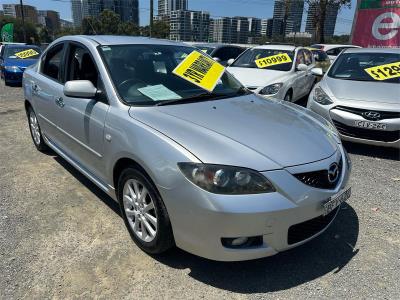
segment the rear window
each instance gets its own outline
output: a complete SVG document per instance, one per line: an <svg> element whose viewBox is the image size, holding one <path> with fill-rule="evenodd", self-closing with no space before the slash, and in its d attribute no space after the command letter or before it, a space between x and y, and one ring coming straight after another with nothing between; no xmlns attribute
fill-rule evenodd
<svg viewBox="0 0 400 300"><path fill-rule="evenodd" d="M324 61L329 60L329 57L328 56L324 51L320 50L312 50L313 55L315 59L315 61L320 62Z"/></svg>
<svg viewBox="0 0 400 300"><path fill-rule="evenodd" d="M38 59L41 53L42 52L40 48L35 46L21 46L19 47L5 47L4 52L4 56L5 58L16 59Z"/></svg>
<svg viewBox="0 0 400 300"><path fill-rule="evenodd" d="M311 45L311 48L319 49L323 49L324 47L324 46L316 44L315 45Z"/></svg>

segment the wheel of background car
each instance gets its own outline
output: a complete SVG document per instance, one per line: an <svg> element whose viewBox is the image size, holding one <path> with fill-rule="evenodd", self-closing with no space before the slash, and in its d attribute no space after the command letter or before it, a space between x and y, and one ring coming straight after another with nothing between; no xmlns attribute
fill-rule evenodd
<svg viewBox="0 0 400 300"><path fill-rule="evenodd" d="M135 243L144 251L151 254L158 254L166 251L174 245L174 240L171 226L168 214L164 204L159 194L154 185L143 172L133 167L129 167L122 172L119 178L118 185L118 198L123 219L130 234Z"/></svg>
<svg viewBox="0 0 400 300"><path fill-rule="evenodd" d="M126 97L137 97L142 95L137 89L142 87L146 87L147 85L146 83L138 79L132 78L130 79L125 80L118 85L118 91Z"/></svg>
<svg viewBox="0 0 400 300"><path fill-rule="evenodd" d="M289 90L285 95L284 100L290 102L292 101L292 92Z"/></svg>
<svg viewBox="0 0 400 300"><path fill-rule="evenodd" d="M48 150L48 146L46 145L42 136L42 135L38 120L35 113L33 109L29 106L27 110L27 114L31 136L35 146L38 150L42 152Z"/></svg>

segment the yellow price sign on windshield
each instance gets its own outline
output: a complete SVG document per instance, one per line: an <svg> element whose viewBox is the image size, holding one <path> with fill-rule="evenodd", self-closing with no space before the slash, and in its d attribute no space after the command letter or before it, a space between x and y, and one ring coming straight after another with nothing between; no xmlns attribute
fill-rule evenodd
<svg viewBox="0 0 400 300"><path fill-rule="evenodd" d="M29 50L25 50L20 52L15 53L14 55L18 57L19 58L23 59L34 56L38 55L39 53L33 49L27 49Z"/></svg>
<svg viewBox="0 0 400 300"><path fill-rule="evenodd" d="M292 62L292 60L287 53L282 53L280 54L274 55L263 58L262 58L255 60L255 62L258 68L264 68L280 64L283 64Z"/></svg>
<svg viewBox="0 0 400 300"><path fill-rule="evenodd" d="M384 80L400 77L400 62L395 62L393 63L377 66L364 69L373 79L381 81Z"/></svg>
<svg viewBox="0 0 400 300"><path fill-rule="evenodd" d="M202 88L210 92L212 92L223 74L225 70L224 66L223 66L212 59L197 51L192 51L172 72L172 73Z"/></svg>

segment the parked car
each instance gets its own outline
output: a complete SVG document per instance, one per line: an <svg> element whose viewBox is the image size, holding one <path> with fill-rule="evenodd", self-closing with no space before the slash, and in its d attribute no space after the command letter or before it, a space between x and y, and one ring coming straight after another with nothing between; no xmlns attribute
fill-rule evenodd
<svg viewBox="0 0 400 300"><path fill-rule="evenodd" d="M330 58L329 57L326 53L326 52L320 49L312 48L306 48L311 51L314 57L315 63L315 67L317 68L321 68L324 74L325 73L326 73L329 68L331 64Z"/></svg>
<svg viewBox="0 0 400 300"><path fill-rule="evenodd" d="M206 43L204 44L193 44L193 46L201 50L206 53L212 57L217 61L223 65L226 66L228 60L231 59L235 59L246 49L244 48L239 46L223 44L214 44Z"/></svg>
<svg viewBox="0 0 400 300"><path fill-rule="evenodd" d="M334 127L320 116L290 103L267 100L249 92L222 67L210 57L194 48L181 43L146 38L113 36L67 36L56 40L47 48L38 64L25 72L23 82L28 120L34 144L38 150L52 149L119 203L122 216L133 240L140 248L149 253L161 253L175 245L194 254L216 260L230 261L252 259L271 255L307 242L325 230L338 213L340 204L351 196L347 184L350 171L350 162ZM182 67L188 76L201 75L214 78L216 85L210 92L176 74ZM196 73L199 61L205 73ZM214 69L222 70L220 76L214 77Z"/></svg>
<svg viewBox="0 0 400 300"><path fill-rule="evenodd" d="M0 71L1 79L4 79L6 85L13 84L22 84L22 75L26 68L36 63L42 51L39 47L32 45L20 45L6 44L2 49L0 53Z"/></svg>
<svg viewBox="0 0 400 300"><path fill-rule="evenodd" d="M310 94L308 102L308 108L319 114L334 124L338 130L342 139L348 141L383 146L400 148L400 60L399 49L347 49L339 56L321 82L317 84Z"/></svg>
<svg viewBox="0 0 400 300"><path fill-rule="evenodd" d="M287 101L296 101L308 95L316 81L316 77L311 72L315 65L313 56L309 49L287 45L262 45L247 50L234 61L230 61L228 69L240 82L255 93L264 96L272 96L277 99L283 99ZM274 65L264 68L259 68L255 61L259 59L273 56L278 54L287 54L290 58L287 63Z"/></svg>
<svg viewBox="0 0 400 300"><path fill-rule="evenodd" d="M326 53L329 57L332 63L341 52L346 49L353 48L361 48L361 47L354 45L331 44L330 44L315 44L311 46L313 48L320 49L326 52Z"/></svg>

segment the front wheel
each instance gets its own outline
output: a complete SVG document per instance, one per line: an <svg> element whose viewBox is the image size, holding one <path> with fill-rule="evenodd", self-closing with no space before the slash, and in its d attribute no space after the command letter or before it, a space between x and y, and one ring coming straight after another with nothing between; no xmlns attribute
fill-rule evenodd
<svg viewBox="0 0 400 300"><path fill-rule="evenodd" d="M168 214L164 204L154 186L143 172L135 168L131 167L123 171L119 179L118 188L118 198L123 219L130 234L135 243L144 251L150 254L159 254L168 250L174 245L172 230Z"/></svg>
<svg viewBox="0 0 400 300"><path fill-rule="evenodd" d="M48 146L45 144L41 131L36 115L33 109L29 106L27 110L27 113L29 125L31 136L35 146L39 151L43 152L48 150Z"/></svg>

